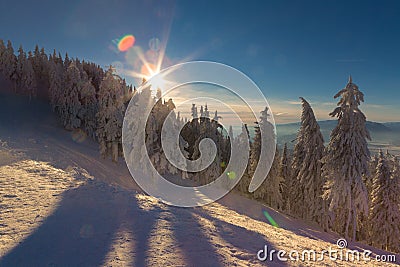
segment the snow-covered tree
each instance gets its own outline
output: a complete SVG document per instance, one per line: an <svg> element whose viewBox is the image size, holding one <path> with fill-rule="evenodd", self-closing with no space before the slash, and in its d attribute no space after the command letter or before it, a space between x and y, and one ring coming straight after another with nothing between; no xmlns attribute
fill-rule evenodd
<svg viewBox="0 0 400 267"><path fill-rule="evenodd" d="M283 209L287 211L289 211L290 207L290 202L289 204L290 199L289 188L290 190L292 175L291 160L287 146L285 142L284 146L279 164L279 174L282 179L282 186L281 191L283 202Z"/></svg>
<svg viewBox="0 0 400 267"><path fill-rule="evenodd" d="M23 78L24 74L24 65L25 65L27 60L26 55L26 54L23 49L22 45L21 45L18 50L17 63L16 67L16 71L17 79L15 84L16 88L15 91L17 91L18 87L21 88L22 86L21 82Z"/></svg>
<svg viewBox="0 0 400 267"><path fill-rule="evenodd" d="M259 160L261 152L261 141L262 143L261 136L261 132L260 127L258 122L254 122L257 124L254 128L254 136L250 146L251 148L250 152L249 165L249 170L251 174L252 177L259 163Z"/></svg>
<svg viewBox="0 0 400 267"><path fill-rule="evenodd" d="M65 57L63 62L64 64L64 69L67 70L71 62L70 58L69 57L67 52L65 55Z"/></svg>
<svg viewBox="0 0 400 267"><path fill-rule="evenodd" d="M10 81L15 82L17 79L16 66L17 68L17 59L14 53L14 52L11 41L9 40L8 40L6 49L5 47L4 49L4 44L2 41L0 44L0 54L1 52L0 61L0 70L7 79L10 79Z"/></svg>
<svg viewBox="0 0 400 267"><path fill-rule="evenodd" d="M6 47L3 40L1 38L0 40L0 73L3 73L4 75L4 71L6 66L5 57Z"/></svg>
<svg viewBox="0 0 400 267"><path fill-rule="evenodd" d="M119 77L114 74L114 69L110 66L102 82L101 82L98 94L98 102L99 106L97 116L96 114L98 124L97 135L100 145L100 151L102 156L105 157L111 153L113 161L117 161L119 153L119 148L121 143L123 118L125 110L125 107L123 101L124 91Z"/></svg>
<svg viewBox="0 0 400 267"><path fill-rule="evenodd" d="M22 46L20 46L18 55L16 67L15 74L17 78L15 80L15 86L23 93L28 94L28 95L30 99L34 96L36 95L37 87L36 81L33 69L30 61L26 58L26 54L23 50Z"/></svg>
<svg viewBox="0 0 400 267"><path fill-rule="evenodd" d="M372 191L373 177L375 176L376 168L378 164L379 158L379 154L374 154L371 159L369 163L369 169L370 175L366 176L364 181L367 189L368 191L368 195L370 196Z"/></svg>
<svg viewBox="0 0 400 267"><path fill-rule="evenodd" d="M250 136L246 124L243 124L241 129L241 133L237 136L233 138L233 146L237 146L238 147L240 151L245 151L246 146L249 147ZM251 179L250 168L249 164L247 164L246 169L243 174L237 185L237 189L244 194L248 195L249 191L248 190ZM248 159L246 160L250 161L250 151L248 151ZM232 128L233 127L230 127L230 132ZM232 135L233 137L233 133L232 131Z"/></svg>
<svg viewBox="0 0 400 267"><path fill-rule="evenodd" d="M193 120L197 120L198 118L198 114L196 105L193 103L192 106L191 112L192 118Z"/></svg>
<svg viewBox="0 0 400 267"><path fill-rule="evenodd" d="M276 152L274 158L271 158L272 164L267 176L267 177L257 190L255 190L253 194L255 198L261 199L266 202L266 204L274 208L283 209L283 201L281 192L282 190L282 179L279 174L279 160L280 162L279 152L277 148L275 148ZM265 162L261 162L259 161L261 149L261 142L265 142L267 146L275 142L275 133L273 124L269 120L270 114L267 106L261 113L259 125L259 129L256 125L255 132L253 142L251 145L250 168L251 177L253 177L255 169L256 169L258 164L268 164ZM270 142L272 137L274 142ZM261 131L263 132L263 136L261 136ZM271 151L268 148L267 151Z"/></svg>
<svg viewBox="0 0 400 267"><path fill-rule="evenodd" d="M28 57L32 65L35 75L36 82L42 87L47 88L49 88L49 63L47 55L45 52L44 48L39 49L39 45L36 45L32 56Z"/></svg>
<svg viewBox="0 0 400 267"><path fill-rule="evenodd" d="M399 251L400 241L400 223L399 190L400 190L397 179L390 170L388 159L387 159L381 151L373 182L370 213L369 217L370 227L370 240L374 246L387 250L391 250L397 252Z"/></svg>
<svg viewBox="0 0 400 267"><path fill-rule="evenodd" d="M64 97L64 77L65 79L63 64L62 66L62 61L60 62L59 63L58 59L53 56L49 63L49 90L50 102L53 109L55 112L60 113L61 96L62 97Z"/></svg>
<svg viewBox="0 0 400 267"><path fill-rule="evenodd" d="M322 165L321 160L324 154L324 144L323 137L313 111L310 105L305 99L300 97L302 104L301 126L297 136L297 142L294 149L293 170L293 178L291 188L291 200L293 213L307 220L311 220L322 224L323 213L325 215L324 202L322 198L322 192L324 181L322 174Z"/></svg>
<svg viewBox="0 0 400 267"><path fill-rule="evenodd" d="M281 192L282 185L283 181L281 176L279 174L279 167L280 155L278 148L276 148L275 155L269 172L266 178L259 188L255 190L253 194L256 199L262 200L269 206L275 209L283 209L283 200Z"/></svg>
<svg viewBox="0 0 400 267"><path fill-rule="evenodd" d="M230 124L228 132L228 136L233 139L234 137L233 129L231 125Z"/></svg>
<svg viewBox="0 0 400 267"><path fill-rule="evenodd" d="M330 141L323 159L323 173L327 180L325 187L324 197L329 203L329 209L333 215L332 227L337 232L341 234L346 238L355 239L357 230L357 222L368 213L368 194L362 177L369 174L368 163L370 156L366 139L371 139L365 125L367 119L358 106L364 101L364 95L352 81L350 76L347 86L336 94L335 98L340 97L337 108L330 114L333 117L338 117L338 124L333 130L330 137Z"/></svg>
<svg viewBox="0 0 400 267"><path fill-rule="evenodd" d="M207 105L208 104L205 104L204 113L204 117L207 119L211 118L210 117L209 111Z"/></svg>
<svg viewBox="0 0 400 267"><path fill-rule="evenodd" d="M70 130L80 128L81 124L81 120L79 114L81 113L82 105L80 101L79 96L82 86L79 69L76 66L75 62L72 61L65 74L64 82L64 89L60 98L60 116L65 128Z"/></svg>
<svg viewBox="0 0 400 267"><path fill-rule="evenodd" d="M219 116L217 110L216 110L214 114L213 120L217 122L219 122L217 121L223 117Z"/></svg>
<svg viewBox="0 0 400 267"><path fill-rule="evenodd" d="M82 126L87 135L92 138L96 138L96 133L97 125L96 114L98 110L97 104L96 93L95 89L87 75L84 71L81 74L81 82L80 101L82 105L81 111L79 115L82 121Z"/></svg>

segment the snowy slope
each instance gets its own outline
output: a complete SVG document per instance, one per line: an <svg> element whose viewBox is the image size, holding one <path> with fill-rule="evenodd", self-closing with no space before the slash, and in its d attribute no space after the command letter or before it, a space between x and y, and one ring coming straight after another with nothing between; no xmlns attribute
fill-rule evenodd
<svg viewBox="0 0 400 267"><path fill-rule="evenodd" d="M271 249L294 250L312 249L320 251L336 247L335 242L339 237L332 233L325 233L317 226L288 217L258 203L233 193L211 205L189 209L166 206L150 196L144 195L133 181L124 163L113 163L109 160L100 159L97 144L87 139L80 133L68 132L60 128L55 117L44 103L36 100L29 103L25 98L0 95L0 266L288 266L386 266L386 264L357 262L332 261L327 258L320 262L309 261L301 262L280 262L276 259L272 262L259 262L256 253L266 245ZM358 243L350 243L349 248L370 249L379 254L389 254ZM264 211L268 212L281 228L270 225L264 215ZM400 255L397 255L397 264L400 264Z"/></svg>

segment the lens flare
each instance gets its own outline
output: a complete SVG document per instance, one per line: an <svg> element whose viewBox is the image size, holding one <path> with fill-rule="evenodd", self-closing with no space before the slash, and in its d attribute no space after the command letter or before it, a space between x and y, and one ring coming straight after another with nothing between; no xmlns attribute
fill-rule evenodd
<svg viewBox="0 0 400 267"><path fill-rule="evenodd" d="M228 177L228 178L232 180L236 178L236 173L234 171L230 171L226 173Z"/></svg>
<svg viewBox="0 0 400 267"><path fill-rule="evenodd" d="M280 228L279 227L279 226L276 222L265 209L263 212L264 215L272 226Z"/></svg>
<svg viewBox="0 0 400 267"><path fill-rule="evenodd" d="M145 76L146 77L150 77L157 73L157 66L154 64L150 63L146 63L142 65L141 70L141 74Z"/></svg>
<svg viewBox="0 0 400 267"><path fill-rule="evenodd" d="M160 50L160 40L157 38L153 38L149 40L149 47L152 51L156 51L156 52Z"/></svg>
<svg viewBox="0 0 400 267"><path fill-rule="evenodd" d="M131 48L134 45L135 41L135 37L132 35L125 35L120 39L118 43L118 47L119 51L124 52L128 51L130 47Z"/></svg>
<svg viewBox="0 0 400 267"><path fill-rule="evenodd" d="M76 143L81 143L85 141L87 137L86 133L82 130L80 129L76 129L78 130L75 130L71 133L73 141L78 142Z"/></svg>

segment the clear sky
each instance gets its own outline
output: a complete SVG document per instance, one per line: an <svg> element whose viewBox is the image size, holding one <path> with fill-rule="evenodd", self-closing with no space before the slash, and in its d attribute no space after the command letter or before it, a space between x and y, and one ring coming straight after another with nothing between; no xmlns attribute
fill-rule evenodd
<svg viewBox="0 0 400 267"><path fill-rule="evenodd" d="M136 63L138 51L148 59L152 57L149 41L155 38L160 41L157 47L166 48L163 66L190 60L209 60L225 63L238 69L253 79L265 94L273 110L277 122L298 121L300 112L298 96L303 96L311 102L319 119L327 119L336 102L332 96L346 84L349 74L353 75L353 80L365 94L365 103L361 106L370 121L400 121L400 1L237 1L142 1L124 0L14 1L2 0L0 4L0 39L12 40L15 50L21 43L26 50L32 50L37 43L51 53L53 48L74 57L93 61L103 66L113 64L139 73L141 66ZM127 52L119 52L114 42L127 33L136 37L135 49ZM129 82L136 82L125 73Z"/></svg>

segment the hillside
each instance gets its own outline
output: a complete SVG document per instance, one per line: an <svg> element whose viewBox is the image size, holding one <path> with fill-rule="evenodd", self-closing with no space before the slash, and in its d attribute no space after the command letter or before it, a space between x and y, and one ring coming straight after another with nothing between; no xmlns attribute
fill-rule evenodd
<svg viewBox="0 0 400 267"><path fill-rule="evenodd" d="M116 163L99 157L98 145L80 132L69 132L62 129L48 105L39 99L29 102L27 98L2 94L0 98L0 208L0 266L266 266L325 266L329 265L344 266L369 266L372 263L336 261L326 258L322 261L286 262L275 261L259 262L256 253L266 245L271 249L286 251L312 249L319 251L336 248L337 234L324 232L319 227L284 215L257 202L243 197L233 192L212 205L194 208L179 208L167 206L152 197L144 195L133 181L123 161ZM370 249L376 254L389 254L356 242L349 242L349 249ZM280 227L272 227L264 215L266 211ZM374 262L374 266L390 266L392 265ZM397 264L400 264L400 255L397 255Z"/></svg>

